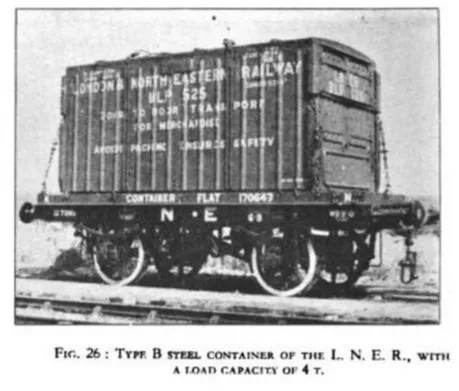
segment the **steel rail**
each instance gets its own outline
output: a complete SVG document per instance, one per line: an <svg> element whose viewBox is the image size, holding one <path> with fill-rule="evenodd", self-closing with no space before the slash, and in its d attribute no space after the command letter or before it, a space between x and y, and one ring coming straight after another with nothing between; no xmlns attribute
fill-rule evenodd
<svg viewBox="0 0 459 391"><path fill-rule="evenodd" d="M374 285L365 284L354 286L347 294L345 293L336 296L325 294L318 294L316 297L312 291L312 297L337 299L344 298L349 298L363 300L388 301L401 301L434 303L439 301L440 296L439 292L435 289L414 287L410 286L394 286ZM45 278L44 280L54 281L77 282L95 282L91 279L90 281L86 278L70 276L62 276L59 278ZM16 274L16 278L33 279L37 277L37 272L21 271ZM152 285L151 288L156 288L156 285ZM145 287L145 285L135 284L137 285Z"/></svg>
<svg viewBox="0 0 459 391"><path fill-rule="evenodd" d="M186 324L224 324L228 325L247 324L281 325L294 324L355 324L339 317L322 314L295 315L289 314L258 314L254 311L248 312L245 307L240 311L214 311L156 305L144 305L60 299L44 297L36 297L15 296L16 324L125 324L171 324L175 325ZM358 324L374 324L374 320L359 320ZM402 323L412 323L406 320Z"/></svg>
<svg viewBox="0 0 459 391"><path fill-rule="evenodd" d="M41 297L42 298L16 296L15 301L16 319L18 323L33 323L34 319L38 323L105 324L314 324L333 323L337 320L323 316L311 315L303 316L284 314L286 315L275 315L259 314L252 312L233 312L213 311L175 307L166 307L158 305L136 305L89 301L79 301Z"/></svg>
<svg viewBox="0 0 459 391"><path fill-rule="evenodd" d="M396 301L414 302L433 303L438 303L440 299L439 293L426 290L418 290L412 289L412 290L388 287L386 288L369 288L364 291L362 298L364 300L373 300Z"/></svg>

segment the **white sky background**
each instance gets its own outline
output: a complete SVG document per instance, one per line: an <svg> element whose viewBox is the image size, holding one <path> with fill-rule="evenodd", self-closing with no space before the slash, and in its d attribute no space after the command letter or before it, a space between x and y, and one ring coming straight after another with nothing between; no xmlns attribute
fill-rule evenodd
<svg viewBox="0 0 459 391"><path fill-rule="evenodd" d="M94 11L19 11L17 37L17 187L19 194L38 193L47 164L51 144L57 133L60 116L60 79L67 66L124 58L136 50L142 49L152 52L168 52L189 51L195 48L213 48L221 46L224 38L230 38L240 44L263 42L273 39L291 39L315 36L337 40L363 52L374 60L382 77L382 115L389 152L389 162L393 193L438 196L439 168L438 35L436 11L403 10L393 11L313 11L309 10L277 11L125 11ZM48 190L57 191L57 158L56 154Z"/></svg>

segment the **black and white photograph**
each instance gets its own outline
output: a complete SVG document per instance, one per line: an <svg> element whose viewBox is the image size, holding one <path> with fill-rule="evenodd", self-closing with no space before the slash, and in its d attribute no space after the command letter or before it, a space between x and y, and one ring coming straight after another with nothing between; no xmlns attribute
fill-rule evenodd
<svg viewBox="0 0 459 391"><path fill-rule="evenodd" d="M2 113L2 187L4 262L0 298L4 316L0 356L5 362L4 388L56 391L158 389L176 390L295 389L413 390L457 389L457 305L459 265L456 261L457 189L457 16L454 6L399 3L344 5L327 2L306 4L290 1L280 4L221 4L140 2L107 4L101 1L88 4L5 4L1 13L2 45L0 109Z"/></svg>
<svg viewBox="0 0 459 391"><path fill-rule="evenodd" d="M17 9L16 14L16 50L15 321L15 325L283 325L441 325L440 188L440 45L438 9L96 9Z"/></svg>

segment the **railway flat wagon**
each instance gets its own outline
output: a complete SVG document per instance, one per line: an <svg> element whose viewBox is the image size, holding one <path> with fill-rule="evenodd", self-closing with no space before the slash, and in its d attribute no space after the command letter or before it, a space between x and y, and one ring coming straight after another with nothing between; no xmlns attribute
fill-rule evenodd
<svg viewBox="0 0 459 391"><path fill-rule="evenodd" d="M384 228L417 227L425 220L425 211L418 202L409 202L403 196L380 192L380 161L384 149L379 111L380 79L373 61L362 53L340 43L324 39L311 38L240 46L226 40L222 48L174 54L133 55L124 60L69 67L62 81L62 120L59 135L59 174L60 194L39 193L37 204L26 203L21 210L21 220L73 221L101 278L110 284L129 284L141 277L149 263L154 263L161 276L168 279L177 269L180 275L197 273L209 256L233 255L249 262L261 287L270 294L290 296L307 292L314 287L337 289L350 287L369 266L374 254L376 233ZM415 266L415 257L408 250L406 264L411 273Z"/></svg>

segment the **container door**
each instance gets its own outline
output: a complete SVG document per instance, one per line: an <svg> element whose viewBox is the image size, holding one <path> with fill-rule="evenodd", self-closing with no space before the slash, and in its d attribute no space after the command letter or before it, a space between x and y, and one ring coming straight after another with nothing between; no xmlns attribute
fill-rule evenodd
<svg viewBox="0 0 459 391"><path fill-rule="evenodd" d="M362 109L347 107L343 105L323 98L320 103L323 133L322 145L324 157L325 182L326 186L349 188L364 189L368 190L372 188L374 182L373 173L372 151L374 128L374 114Z"/></svg>
<svg viewBox="0 0 459 391"><path fill-rule="evenodd" d="M375 182L375 165L374 167L376 99L374 92L373 70L371 65L353 59L341 53L325 50L321 54L320 67L321 65L322 96L320 99L319 112L322 134L322 147L324 162L324 181L326 186L334 188L370 190L374 190Z"/></svg>

